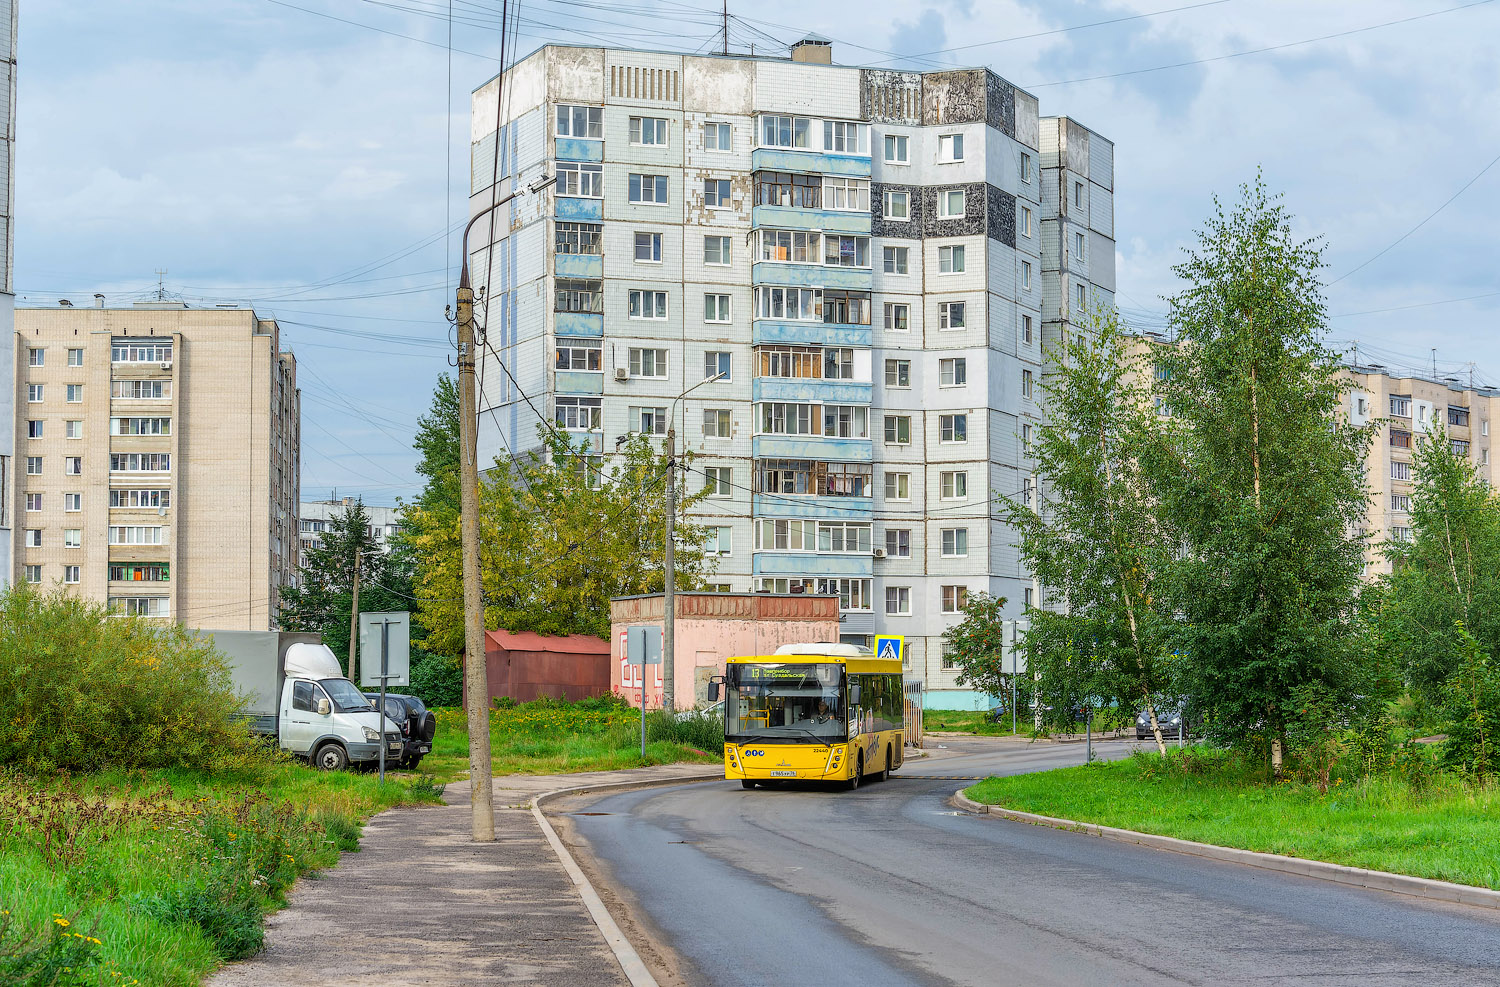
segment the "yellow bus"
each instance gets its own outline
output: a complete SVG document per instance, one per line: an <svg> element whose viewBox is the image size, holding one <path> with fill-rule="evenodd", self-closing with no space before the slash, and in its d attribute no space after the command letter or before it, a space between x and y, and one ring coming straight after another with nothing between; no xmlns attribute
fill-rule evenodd
<svg viewBox="0 0 1500 987"><path fill-rule="evenodd" d="M723 679L725 714L725 770L727 780L739 779L745 789L794 781L839 781L853 790L866 778L880 779L902 765L904 737L902 668L899 660L878 660L869 652L847 644L809 643L781 646L774 655L728 658ZM710 684L710 699L717 699L720 682Z"/></svg>

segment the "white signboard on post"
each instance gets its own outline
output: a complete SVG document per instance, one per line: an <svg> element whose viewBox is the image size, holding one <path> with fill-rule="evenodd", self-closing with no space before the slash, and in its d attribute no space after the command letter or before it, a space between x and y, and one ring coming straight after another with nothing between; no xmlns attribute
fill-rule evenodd
<svg viewBox="0 0 1500 987"><path fill-rule="evenodd" d="M360 686L379 689L381 681L383 635L384 640L387 689L410 685L410 612L361 612L359 618Z"/></svg>

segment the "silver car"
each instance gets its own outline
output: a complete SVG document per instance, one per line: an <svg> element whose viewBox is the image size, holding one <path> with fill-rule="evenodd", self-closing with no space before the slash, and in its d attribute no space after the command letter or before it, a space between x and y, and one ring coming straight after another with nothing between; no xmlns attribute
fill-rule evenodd
<svg viewBox="0 0 1500 987"><path fill-rule="evenodd" d="M1158 709L1157 714L1158 725L1164 738L1179 739L1182 729L1182 716L1179 710ZM1136 730L1137 740L1154 739L1151 728L1151 720L1149 711L1142 711L1136 718Z"/></svg>

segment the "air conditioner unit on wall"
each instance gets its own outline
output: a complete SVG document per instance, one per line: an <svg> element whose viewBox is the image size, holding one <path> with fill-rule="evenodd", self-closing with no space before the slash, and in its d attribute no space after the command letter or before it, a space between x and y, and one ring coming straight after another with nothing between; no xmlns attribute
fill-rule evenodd
<svg viewBox="0 0 1500 987"><path fill-rule="evenodd" d="M165 361L160 364L160 369L165 370L170 370L173 364L169 361Z"/></svg>
<svg viewBox="0 0 1500 987"><path fill-rule="evenodd" d="M884 548L877 548L879 547L873 549L873 557L876 559L882 559L886 557L886 552Z"/></svg>
<svg viewBox="0 0 1500 987"><path fill-rule="evenodd" d="M629 379L630 375L628 368L622 367L617 367L614 372L614 376L617 381L626 381Z"/></svg>

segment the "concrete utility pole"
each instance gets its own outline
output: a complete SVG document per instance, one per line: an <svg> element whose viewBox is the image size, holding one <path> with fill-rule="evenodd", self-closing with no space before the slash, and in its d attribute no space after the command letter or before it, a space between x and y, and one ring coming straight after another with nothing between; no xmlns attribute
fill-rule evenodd
<svg viewBox="0 0 1500 987"><path fill-rule="evenodd" d="M462 575L464 592L465 628L464 674L466 719L469 738L472 822L472 839L477 842L494 841L494 817L492 799L492 765L488 710L489 702L484 643L484 622L479 555L476 369L476 338L473 317L474 292L469 277L469 234L477 222L520 194L514 190L471 218L462 237L462 264L456 300L455 326L457 335L460 409L460 456ZM555 182L555 175L532 182L525 190L534 193Z"/></svg>
<svg viewBox="0 0 1500 987"><path fill-rule="evenodd" d="M667 461L666 510L664 560L664 572L663 675L664 681L663 708L669 712L675 709L674 654L675 630L675 538L674 530L676 499L675 423L668 428L667 439L668 454ZM643 710L645 705L643 688ZM643 665L643 683L645 673Z"/></svg>
<svg viewBox="0 0 1500 987"><path fill-rule="evenodd" d="M359 604L359 583L362 554L359 550L356 542L352 587L352 598L349 649L349 678L358 686L357 665L358 624Z"/></svg>

